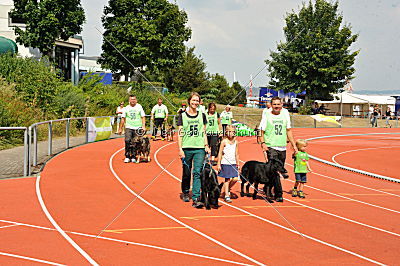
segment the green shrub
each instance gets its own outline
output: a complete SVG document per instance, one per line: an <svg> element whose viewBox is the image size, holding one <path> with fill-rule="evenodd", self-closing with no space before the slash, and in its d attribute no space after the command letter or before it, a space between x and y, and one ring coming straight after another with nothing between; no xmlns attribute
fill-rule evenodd
<svg viewBox="0 0 400 266"><path fill-rule="evenodd" d="M311 115L312 113L312 109L310 105L306 105L304 106L300 106L298 109L298 113L301 115Z"/></svg>
<svg viewBox="0 0 400 266"><path fill-rule="evenodd" d="M32 107L23 100L14 89L14 85L10 85L2 79L0 79L0 125L3 127L25 127L29 126L39 120L43 115L40 109ZM16 145L23 144L23 136L24 132L21 130L16 131L4 130L0 130L0 149L7 148Z"/></svg>
<svg viewBox="0 0 400 266"><path fill-rule="evenodd" d="M85 115L86 102L86 98L83 92L80 87L74 86L73 84L65 82L65 83L59 85L57 89L57 94L54 100L54 110L56 114L57 118L80 117Z"/></svg>
<svg viewBox="0 0 400 266"><path fill-rule="evenodd" d="M7 82L15 84L15 89L26 103L34 107L38 107L45 112L51 112L53 107L52 103L56 93L56 89L60 81L55 70L54 72L46 60L38 60L31 58L23 58L7 54L4 55L0 55L0 76L4 78Z"/></svg>

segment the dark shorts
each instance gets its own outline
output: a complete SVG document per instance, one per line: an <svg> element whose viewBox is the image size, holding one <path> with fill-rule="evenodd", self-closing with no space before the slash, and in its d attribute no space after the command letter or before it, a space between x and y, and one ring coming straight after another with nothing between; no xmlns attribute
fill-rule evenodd
<svg viewBox="0 0 400 266"><path fill-rule="evenodd" d="M295 173L295 177L296 181L302 183L306 183L307 181L307 177L306 175L308 174L304 173Z"/></svg>

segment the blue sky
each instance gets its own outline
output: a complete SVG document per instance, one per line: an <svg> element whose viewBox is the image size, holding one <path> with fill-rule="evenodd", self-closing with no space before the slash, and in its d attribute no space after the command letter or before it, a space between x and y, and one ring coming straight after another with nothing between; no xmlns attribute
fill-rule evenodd
<svg viewBox="0 0 400 266"><path fill-rule="evenodd" d="M283 39L284 16L287 12L298 11L303 1L299 0L175 0L179 7L187 12L189 19L188 25L192 28L192 37L187 45L196 47L196 54L200 55L207 64L207 72L224 74L228 81L233 82L233 71L238 81L243 85L247 85L251 75L255 76L258 71L264 66L264 60L269 56L269 50L276 50L276 43ZM354 90L373 90L377 91L386 90L400 89L400 0L343 0L338 3L345 22L351 24L353 32L360 34L358 41L351 47L353 50L362 49L356 60L356 77L352 82ZM102 38L95 28L102 29L100 20L104 5L109 2L105 0L81 0L86 12L87 22L82 33L85 43L85 55L100 55ZM267 73L265 69L253 81L254 86L265 86L268 82Z"/></svg>

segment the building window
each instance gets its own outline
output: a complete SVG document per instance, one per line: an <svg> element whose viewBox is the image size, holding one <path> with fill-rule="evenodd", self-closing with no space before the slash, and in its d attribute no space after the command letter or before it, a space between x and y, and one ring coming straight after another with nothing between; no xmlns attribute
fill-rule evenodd
<svg viewBox="0 0 400 266"><path fill-rule="evenodd" d="M73 49L65 47L60 46L56 46L55 49L55 61L57 65L57 67L60 71L60 76L65 80L70 80L71 78L71 68L72 68L71 64L72 57L71 59L71 54L73 51Z"/></svg>
<svg viewBox="0 0 400 266"><path fill-rule="evenodd" d="M18 27L22 27L26 26L25 21L22 17L17 15L11 16L11 13L8 14L9 20L9 27L13 27L17 26Z"/></svg>

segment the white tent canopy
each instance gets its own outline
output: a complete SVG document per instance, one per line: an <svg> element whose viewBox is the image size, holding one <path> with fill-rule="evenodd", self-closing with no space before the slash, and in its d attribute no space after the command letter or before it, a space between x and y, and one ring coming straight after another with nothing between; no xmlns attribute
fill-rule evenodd
<svg viewBox="0 0 400 266"><path fill-rule="evenodd" d="M389 105L394 105L395 103L395 98L391 97L392 96L370 95L354 94L352 93L345 92L341 93L333 94L334 100L330 101L324 101L316 100L316 102L321 103L340 103L347 104L345 103L354 104L368 104Z"/></svg>

